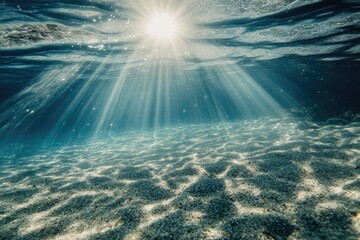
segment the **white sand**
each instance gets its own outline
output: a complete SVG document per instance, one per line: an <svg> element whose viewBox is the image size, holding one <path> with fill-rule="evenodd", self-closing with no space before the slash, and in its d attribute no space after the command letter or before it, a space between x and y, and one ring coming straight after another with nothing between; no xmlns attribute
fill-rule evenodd
<svg viewBox="0 0 360 240"><path fill-rule="evenodd" d="M0 239L240 239L355 239L360 236L360 178L360 123L356 122L345 125L319 125L307 123L298 119L262 119L262 120L233 123L185 126L148 133L133 133L114 138L95 141L77 146L47 147L24 146L13 151L7 149L8 154L3 154L0 166Z"/></svg>

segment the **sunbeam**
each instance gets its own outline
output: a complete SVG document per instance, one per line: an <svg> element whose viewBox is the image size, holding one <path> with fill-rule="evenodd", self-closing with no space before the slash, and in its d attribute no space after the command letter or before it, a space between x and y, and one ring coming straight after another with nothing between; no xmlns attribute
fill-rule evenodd
<svg viewBox="0 0 360 240"><path fill-rule="evenodd" d="M0 239L140 239L356 239L360 234L359 191L360 119L360 94L359 1L267 0L90 0L72 1L0 0Z"/></svg>
<svg viewBox="0 0 360 240"><path fill-rule="evenodd" d="M67 138L71 139L80 137L104 135L128 129L157 129L163 127L186 123L199 123L205 121L213 122L233 120L241 118L246 119L270 115L279 115L284 113L280 105L238 64L229 58L223 64L205 65L192 68L191 64L195 61L201 62L201 51L191 51L198 48L198 42L193 40L184 32L185 24L182 20L186 19L186 7L182 6L179 11L174 13L172 5L156 5L152 4L142 15L138 22L148 35L142 35L129 53L126 62L118 64L117 58L121 58L123 52L109 51L100 63L93 63L85 62L77 66L75 71L67 71L68 76L58 75L54 69L53 81L59 82L63 79L67 80L65 91L58 87L54 87L52 91L58 91L51 95L52 101L60 105L54 115L57 119L55 125L49 125L50 130L49 140L64 132L70 132ZM32 124L25 120L13 121L14 125L5 125L3 129L19 127L26 123L30 129ZM39 85L45 84L46 78L42 76L37 79ZM64 95L70 100L64 103L59 102ZM195 26L188 25L187 31ZM41 91L38 87L36 92Z"/></svg>

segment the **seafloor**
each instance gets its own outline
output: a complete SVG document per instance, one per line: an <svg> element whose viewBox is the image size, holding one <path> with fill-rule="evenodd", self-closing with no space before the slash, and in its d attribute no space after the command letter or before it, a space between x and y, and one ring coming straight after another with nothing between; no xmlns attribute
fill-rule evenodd
<svg viewBox="0 0 360 240"><path fill-rule="evenodd" d="M0 165L0 239L357 239L360 235L360 122L356 121L346 124L317 124L294 118L283 118L201 125L188 125L151 132L134 132L115 137L100 139L76 145L50 146L18 145L3 147L3 158Z"/></svg>

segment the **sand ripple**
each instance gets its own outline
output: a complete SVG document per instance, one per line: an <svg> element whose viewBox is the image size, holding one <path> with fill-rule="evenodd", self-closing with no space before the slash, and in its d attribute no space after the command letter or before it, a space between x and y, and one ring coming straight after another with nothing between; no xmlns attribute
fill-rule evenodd
<svg viewBox="0 0 360 240"><path fill-rule="evenodd" d="M319 239L355 239L359 237L360 179L360 123L356 122L345 125L319 125L298 119L263 119L254 121L183 126L151 132L138 132L77 145L55 146L7 146L2 155L0 167L0 239L241 239Z"/></svg>

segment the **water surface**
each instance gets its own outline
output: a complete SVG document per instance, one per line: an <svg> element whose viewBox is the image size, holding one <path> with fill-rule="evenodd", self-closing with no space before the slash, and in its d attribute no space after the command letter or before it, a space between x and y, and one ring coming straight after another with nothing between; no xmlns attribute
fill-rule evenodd
<svg viewBox="0 0 360 240"><path fill-rule="evenodd" d="M360 235L359 201L360 97L359 71L360 67L360 2L351 0L307 1L287 0L201 0L173 1L157 0L147 1L107 0L47 1L43 0L13 1L1 0L0 5L0 239L293 239L357 239ZM146 27L159 12L174 16L178 29L174 38L160 39L149 34Z"/></svg>

